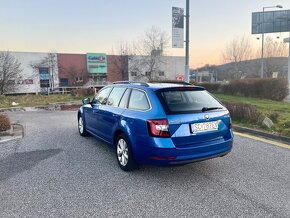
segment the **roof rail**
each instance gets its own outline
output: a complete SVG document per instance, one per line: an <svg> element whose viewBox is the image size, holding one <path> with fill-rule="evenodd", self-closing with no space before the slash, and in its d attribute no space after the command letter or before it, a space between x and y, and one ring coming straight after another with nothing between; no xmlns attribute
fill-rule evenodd
<svg viewBox="0 0 290 218"><path fill-rule="evenodd" d="M175 84L190 85L194 85L192 84L184 81L180 81L168 80L169 81L164 80L158 81L159 80L155 81L150 81L150 83L164 83Z"/></svg>
<svg viewBox="0 0 290 218"><path fill-rule="evenodd" d="M115 84L134 84L148 87L149 85L145 82L131 81L116 81L112 83Z"/></svg>

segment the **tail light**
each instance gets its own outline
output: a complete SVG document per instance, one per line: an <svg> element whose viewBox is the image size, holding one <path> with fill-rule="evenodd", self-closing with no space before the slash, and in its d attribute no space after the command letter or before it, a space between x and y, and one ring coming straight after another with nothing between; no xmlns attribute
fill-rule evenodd
<svg viewBox="0 0 290 218"><path fill-rule="evenodd" d="M167 119L156 119L154 120L147 120L148 127L149 133L150 136L157 137L170 137L169 128Z"/></svg>
<svg viewBox="0 0 290 218"><path fill-rule="evenodd" d="M232 129L232 121L230 117L229 129Z"/></svg>

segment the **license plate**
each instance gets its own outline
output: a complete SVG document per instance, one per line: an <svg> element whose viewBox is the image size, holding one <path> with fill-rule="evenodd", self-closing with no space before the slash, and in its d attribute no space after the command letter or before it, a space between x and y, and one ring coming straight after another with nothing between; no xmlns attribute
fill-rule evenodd
<svg viewBox="0 0 290 218"><path fill-rule="evenodd" d="M193 133L202 132L217 130L218 128L219 121L217 120L218 121L205 122L201 123L197 123L191 124L191 129Z"/></svg>

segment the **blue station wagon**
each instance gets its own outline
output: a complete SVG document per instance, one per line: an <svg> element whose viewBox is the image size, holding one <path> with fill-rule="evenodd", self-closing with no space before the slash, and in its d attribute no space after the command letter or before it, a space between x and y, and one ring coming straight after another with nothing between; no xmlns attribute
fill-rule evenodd
<svg viewBox="0 0 290 218"><path fill-rule="evenodd" d="M233 137L232 126L229 111L216 99L202 87L187 84L163 83L148 83L121 81L104 87L96 94L92 100L88 98L83 100L83 104L78 111L78 128L81 136L86 136L90 134L114 147L117 161L121 169L127 171L135 169L140 164L165 165L183 165L189 163L223 156L227 154L231 151L233 143Z"/></svg>

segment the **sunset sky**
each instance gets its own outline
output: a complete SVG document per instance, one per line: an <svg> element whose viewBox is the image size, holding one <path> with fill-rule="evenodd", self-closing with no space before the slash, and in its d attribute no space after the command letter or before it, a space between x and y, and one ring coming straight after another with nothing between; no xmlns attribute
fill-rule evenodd
<svg viewBox="0 0 290 218"><path fill-rule="evenodd" d="M171 6L185 7L185 0L69 0L0 0L0 50L45 52L50 51L65 53L110 52L121 40L129 43L141 37L146 29L155 26L167 32L171 37ZM197 1L191 0L190 11L190 66L195 67L207 64L218 64L222 62L221 53L227 42L238 36L249 36L254 46L259 49L261 45L261 41L256 40L257 35L251 35L251 12L261 11L264 6L282 5L284 9L290 9L290 0L271 1L267 0L203 0ZM184 49L170 49L167 54L174 55L184 55ZM283 33L279 39L275 38L281 34L270 34L277 40L281 40L289 34Z"/></svg>

